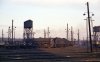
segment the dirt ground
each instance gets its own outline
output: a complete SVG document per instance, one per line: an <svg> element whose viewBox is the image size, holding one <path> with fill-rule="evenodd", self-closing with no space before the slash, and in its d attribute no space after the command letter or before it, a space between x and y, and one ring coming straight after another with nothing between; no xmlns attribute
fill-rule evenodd
<svg viewBox="0 0 100 62"><path fill-rule="evenodd" d="M47 52L54 53L52 54L56 54L59 55L57 54L61 55L65 56L63 55L67 56L65 55L70 55L71 52L71 54L74 53L72 54L79 53L86 53L91 51L89 50L91 49L82 47L78 47L68 46L70 47L62 48L64 47L60 48L44 48L40 49L43 50ZM93 48L93 52L100 52L100 48L96 49L97 48Z"/></svg>

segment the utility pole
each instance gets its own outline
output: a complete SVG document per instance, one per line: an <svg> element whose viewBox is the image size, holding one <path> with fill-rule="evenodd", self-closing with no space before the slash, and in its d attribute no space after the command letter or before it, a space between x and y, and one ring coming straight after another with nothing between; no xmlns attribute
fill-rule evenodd
<svg viewBox="0 0 100 62"><path fill-rule="evenodd" d="M13 42L13 19L12 21L12 44Z"/></svg>
<svg viewBox="0 0 100 62"><path fill-rule="evenodd" d="M15 27L14 29L14 42L15 40Z"/></svg>
<svg viewBox="0 0 100 62"><path fill-rule="evenodd" d="M68 39L68 32L69 34L68 26L68 22L67 25L67 41Z"/></svg>
<svg viewBox="0 0 100 62"><path fill-rule="evenodd" d="M46 32L44 28L44 38L46 38Z"/></svg>
<svg viewBox="0 0 100 62"><path fill-rule="evenodd" d="M49 39L50 30L49 32L49 26L48 28L48 32L47 33Z"/></svg>
<svg viewBox="0 0 100 62"><path fill-rule="evenodd" d="M2 30L2 43L3 41L4 35L3 32L3 28Z"/></svg>
<svg viewBox="0 0 100 62"><path fill-rule="evenodd" d="M71 25L71 41L73 41L73 27Z"/></svg>
<svg viewBox="0 0 100 62"><path fill-rule="evenodd" d="M9 26L8 28L8 43L10 41L11 37L11 30Z"/></svg>
<svg viewBox="0 0 100 62"><path fill-rule="evenodd" d="M89 33L90 45L90 52L94 51L92 49L92 44L91 33L91 29L90 18L89 6L89 3L87 1L87 11L88 17L89 29Z"/></svg>
<svg viewBox="0 0 100 62"><path fill-rule="evenodd" d="M78 30L78 45L80 40L79 38L81 37L79 37L80 33L79 35L79 28Z"/></svg>

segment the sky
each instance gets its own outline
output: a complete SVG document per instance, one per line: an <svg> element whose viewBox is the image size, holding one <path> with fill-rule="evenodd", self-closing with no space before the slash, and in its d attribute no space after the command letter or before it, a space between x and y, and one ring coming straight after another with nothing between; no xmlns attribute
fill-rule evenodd
<svg viewBox="0 0 100 62"><path fill-rule="evenodd" d="M16 38L22 38L23 36L23 29L24 31L23 25L24 21L28 20L29 19L33 20L33 30L36 34L35 35L36 39L38 37L43 37L43 30L45 29L47 32L47 27L51 28L50 29L50 37L59 37L66 38L66 31L65 31L67 23L69 24L69 28L70 30L71 26L73 26L74 36L77 40L77 31L79 28L80 32L80 38L83 39L83 37L86 37L86 21L84 20L87 16L88 15L84 16L83 15L84 11L86 13L87 11L86 2L89 2L90 6L90 13L91 11L90 16L93 12L95 15L91 18L96 21L93 21L93 25L96 26L100 25L99 21L100 15L100 0L0 0L0 35L2 31L3 28L4 32L4 37L7 37L7 31L9 26L11 26L11 22L13 18L14 22L14 26L16 27ZM0 36L1 38L1 34Z"/></svg>

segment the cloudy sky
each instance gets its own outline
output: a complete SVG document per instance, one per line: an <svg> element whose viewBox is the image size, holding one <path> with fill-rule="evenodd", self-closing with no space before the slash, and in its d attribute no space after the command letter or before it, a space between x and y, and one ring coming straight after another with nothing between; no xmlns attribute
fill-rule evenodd
<svg viewBox="0 0 100 62"><path fill-rule="evenodd" d="M22 37L20 38L24 37L22 36L23 32L23 22L29 19L33 20L34 29L35 35L35 37L43 37L43 30L46 29L47 31L47 27L50 27L50 32L51 32L50 36L53 37L64 37L65 39L66 35L66 31L65 33L66 25L68 22L69 24L69 30L71 26L73 26L74 34L75 38L76 37L77 31L77 29L80 29L81 40L84 36L85 37L86 26L84 25L86 25L86 21L84 19L88 16L83 16L83 13L86 12L86 4L84 4L88 1L90 4L90 12L94 13L96 15L92 17L95 21L94 20L94 25L100 25L99 21L100 15L100 0L0 0L0 35L1 33L2 28L4 31L4 36L7 37L7 32L8 26L11 26L11 22L13 18L14 22L14 26L16 26L16 37L18 38ZM1 34L0 36L1 38Z"/></svg>

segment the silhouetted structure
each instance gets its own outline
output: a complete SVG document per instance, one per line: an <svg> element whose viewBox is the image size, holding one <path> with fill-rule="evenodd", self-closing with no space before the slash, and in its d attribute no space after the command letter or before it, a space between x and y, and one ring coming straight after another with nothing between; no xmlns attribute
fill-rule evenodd
<svg viewBox="0 0 100 62"><path fill-rule="evenodd" d="M79 45L80 37L80 33L78 28L78 34L77 32L78 38L78 43Z"/></svg>
<svg viewBox="0 0 100 62"><path fill-rule="evenodd" d="M73 27L71 25L71 41L73 41Z"/></svg>
<svg viewBox="0 0 100 62"><path fill-rule="evenodd" d="M66 30L67 34L66 33L67 36L66 37L68 41L68 35L69 31L68 28L69 30L68 26L68 22L67 25L67 32Z"/></svg>
<svg viewBox="0 0 100 62"><path fill-rule="evenodd" d="M89 39L90 43L89 41L90 45L90 52L94 51L93 50L92 48L92 44L91 31L91 21L90 17L91 19L89 7L89 3L87 1L86 5L87 3L87 13L88 16L87 17L89 30ZM86 15L86 14L82 14L85 15ZM92 16L94 15L93 13Z"/></svg>
<svg viewBox="0 0 100 62"><path fill-rule="evenodd" d="M24 38L25 39L32 39L32 34L33 28L33 24L32 20L28 20L24 22L24 36L23 34Z"/></svg>
<svg viewBox="0 0 100 62"><path fill-rule="evenodd" d="M100 42L100 26L94 26L93 28L94 36L94 40L93 44L98 44L99 46Z"/></svg>
<svg viewBox="0 0 100 62"><path fill-rule="evenodd" d="M46 38L46 32L44 28L44 38Z"/></svg>
<svg viewBox="0 0 100 62"><path fill-rule="evenodd" d="M24 31L23 36L25 43L25 45L32 45L33 39L33 21L32 20L28 20L24 22Z"/></svg>
<svg viewBox="0 0 100 62"><path fill-rule="evenodd" d="M3 41L4 35L3 32L3 28L2 30L2 43Z"/></svg>
<svg viewBox="0 0 100 62"><path fill-rule="evenodd" d="M48 26L47 36L49 39L50 35L50 31Z"/></svg>

